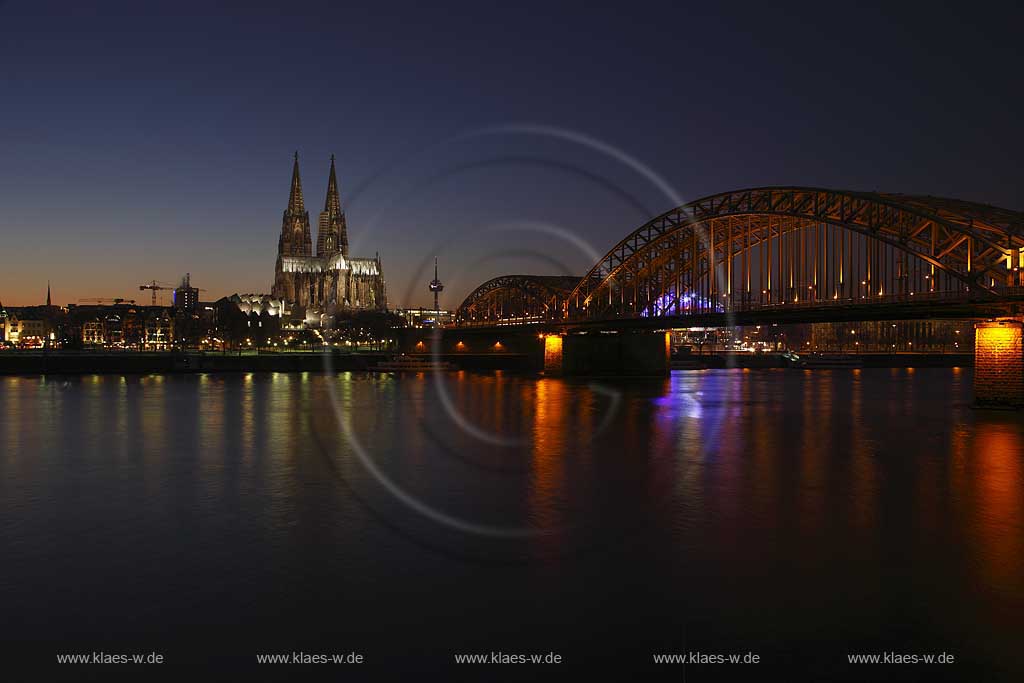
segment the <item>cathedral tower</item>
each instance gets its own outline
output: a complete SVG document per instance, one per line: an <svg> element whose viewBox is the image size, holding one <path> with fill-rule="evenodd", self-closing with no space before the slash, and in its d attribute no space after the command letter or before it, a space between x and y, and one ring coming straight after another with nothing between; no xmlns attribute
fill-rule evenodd
<svg viewBox="0 0 1024 683"><path fill-rule="evenodd" d="M341 205L338 189L335 168L335 158L332 154L327 195L324 210L319 214L318 228L317 257L329 257L340 252L346 259L349 256L346 221Z"/></svg>
<svg viewBox="0 0 1024 683"><path fill-rule="evenodd" d="M290 193L288 205L283 215L281 235L279 242L279 256L312 256L312 244L309 220L309 216L304 206L298 160L298 154L296 151L294 161Z"/></svg>

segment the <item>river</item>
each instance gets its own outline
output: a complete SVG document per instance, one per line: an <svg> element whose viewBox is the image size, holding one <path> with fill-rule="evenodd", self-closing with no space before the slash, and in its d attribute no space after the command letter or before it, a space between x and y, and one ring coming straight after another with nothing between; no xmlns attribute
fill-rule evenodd
<svg viewBox="0 0 1024 683"><path fill-rule="evenodd" d="M720 680L779 672L790 680L1010 680L1024 675L1020 639L1024 599L1024 420L1019 413L972 410L970 369L676 371L668 379L594 382L486 374L406 375L335 373L37 377L0 377L0 595L7 668L35 671L40 680L78 679L104 665L56 665L58 653L157 652L165 667L195 680L278 680L339 673L335 665L257 664L266 653L359 653L362 664L347 664L345 681L442 674L463 654L557 654L562 663L536 664L531 675L588 671L591 679ZM953 654L952 665L848 665L849 654ZM655 654L757 655L758 664L654 664ZM475 664L462 675L493 681L504 665Z"/></svg>

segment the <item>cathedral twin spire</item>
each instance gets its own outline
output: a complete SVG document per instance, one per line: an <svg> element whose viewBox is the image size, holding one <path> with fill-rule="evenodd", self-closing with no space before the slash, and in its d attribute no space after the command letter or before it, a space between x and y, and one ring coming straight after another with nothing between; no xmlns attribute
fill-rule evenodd
<svg viewBox="0 0 1024 683"><path fill-rule="evenodd" d="M344 212L342 211L335 169L335 158L332 153L327 193L324 209L319 216L318 227L317 255L325 257L340 253L344 256L348 257L348 250L347 227Z"/></svg>
<svg viewBox="0 0 1024 683"><path fill-rule="evenodd" d="M304 206L298 160L298 155L296 151L293 169L291 187L288 205L283 216L281 233L279 241L279 256L312 256L312 245L310 233L309 218Z"/></svg>
<svg viewBox="0 0 1024 683"><path fill-rule="evenodd" d="M320 257L330 256L340 253L347 257L348 253L347 229L344 212L342 211L335 167L335 158L332 154L325 206L319 217L316 255ZM295 154L288 207L285 213L280 249L281 255L311 256L312 246L309 234L308 215L305 209L298 160L298 153Z"/></svg>
<svg viewBox="0 0 1024 683"><path fill-rule="evenodd" d="M295 152L288 208L289 212L300 213L305 211L300 173L298 152ZM335 157L332 153L330 159L331 163L330 167L327 194L324 211L340 215L342 213L335 166Z"/></svg>
<svg viewBox="0 0 1024 683"><path fill-rule="evenodd" d="M291 187L288 205L288 211L297 214L301 214L305 212L301 183L299 168L299 161L298 152L296 151L294 156L294 160Z"/></svg>
<svg viewBox="0 0 1024 683"><path fill-rule="evenodd" d="M340 198L338 192L335 165L335 156L332 154L330 159L331 161L327 194L324 211L328 212L332 212L336 214L341 214Z"/></svg>

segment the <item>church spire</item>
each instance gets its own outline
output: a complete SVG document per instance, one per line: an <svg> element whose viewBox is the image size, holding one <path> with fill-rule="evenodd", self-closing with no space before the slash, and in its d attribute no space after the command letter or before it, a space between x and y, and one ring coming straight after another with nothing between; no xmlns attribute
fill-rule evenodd
<svg viewBox="0 0 1024 683"><path fill-rule="evenodd" d="M332 153L329 175L328 187L324 210L320 213L318 225L317 256L331 256L339 252L346 258L348 257L348 242L346 221L341 206L335 167L335 157Z"/></svg>
<svg viewBox="0 0 1024 683"><path fill-rule="evenodd" d="M299 168L298 152L296 151L294 157L294 162L289 201L288 206L288 211L297 214L301 214L305 211L301 183Z"/></svg>
<svg viewBox="0 0 1024 683"><path fill-rule="evenodd" d="M281 234L279 241L278 255L290 257L297 256L305 257L312 256L312 243L309 225L309 216L304 206L298 160L298 152L296 152L294 160L290 194L288 205L283 214Z"/></svg>
<svg viewBox="0 0 1024 683"><path fill-rule="evenodd" d="M341 213L340 199L338 191L335 167L335 157L332 153L327 194L324 211L337 215Z"/></svg>
<svg viewBox="0 0 1024 683"><path fill-rule="evenodd" d="M50 282L48 279L47 288L47 294L46 305L47 307L51 307L51 291Z"/></svg>

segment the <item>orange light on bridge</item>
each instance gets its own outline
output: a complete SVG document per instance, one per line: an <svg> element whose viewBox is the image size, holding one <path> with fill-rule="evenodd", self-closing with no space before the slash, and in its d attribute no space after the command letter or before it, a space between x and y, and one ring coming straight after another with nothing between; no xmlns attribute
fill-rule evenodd
<svg viewBox="0 0 1024 683"><path fill-rule="evenodd" d="M563 365L563 340L561 336L556 334L542 335L544 342L544 371L545 375L556 375L561 374Z"/></svg>
<svg viewBox="0 0 1024 683"><path fill-rule="evenodd" d="M1019 407L1024 404L1024 347L1022 343L1023 323L1017 320L999 320L979 323L975 327L975 368L974 385L976 402L980 405L1007 406Z"/></svg>

